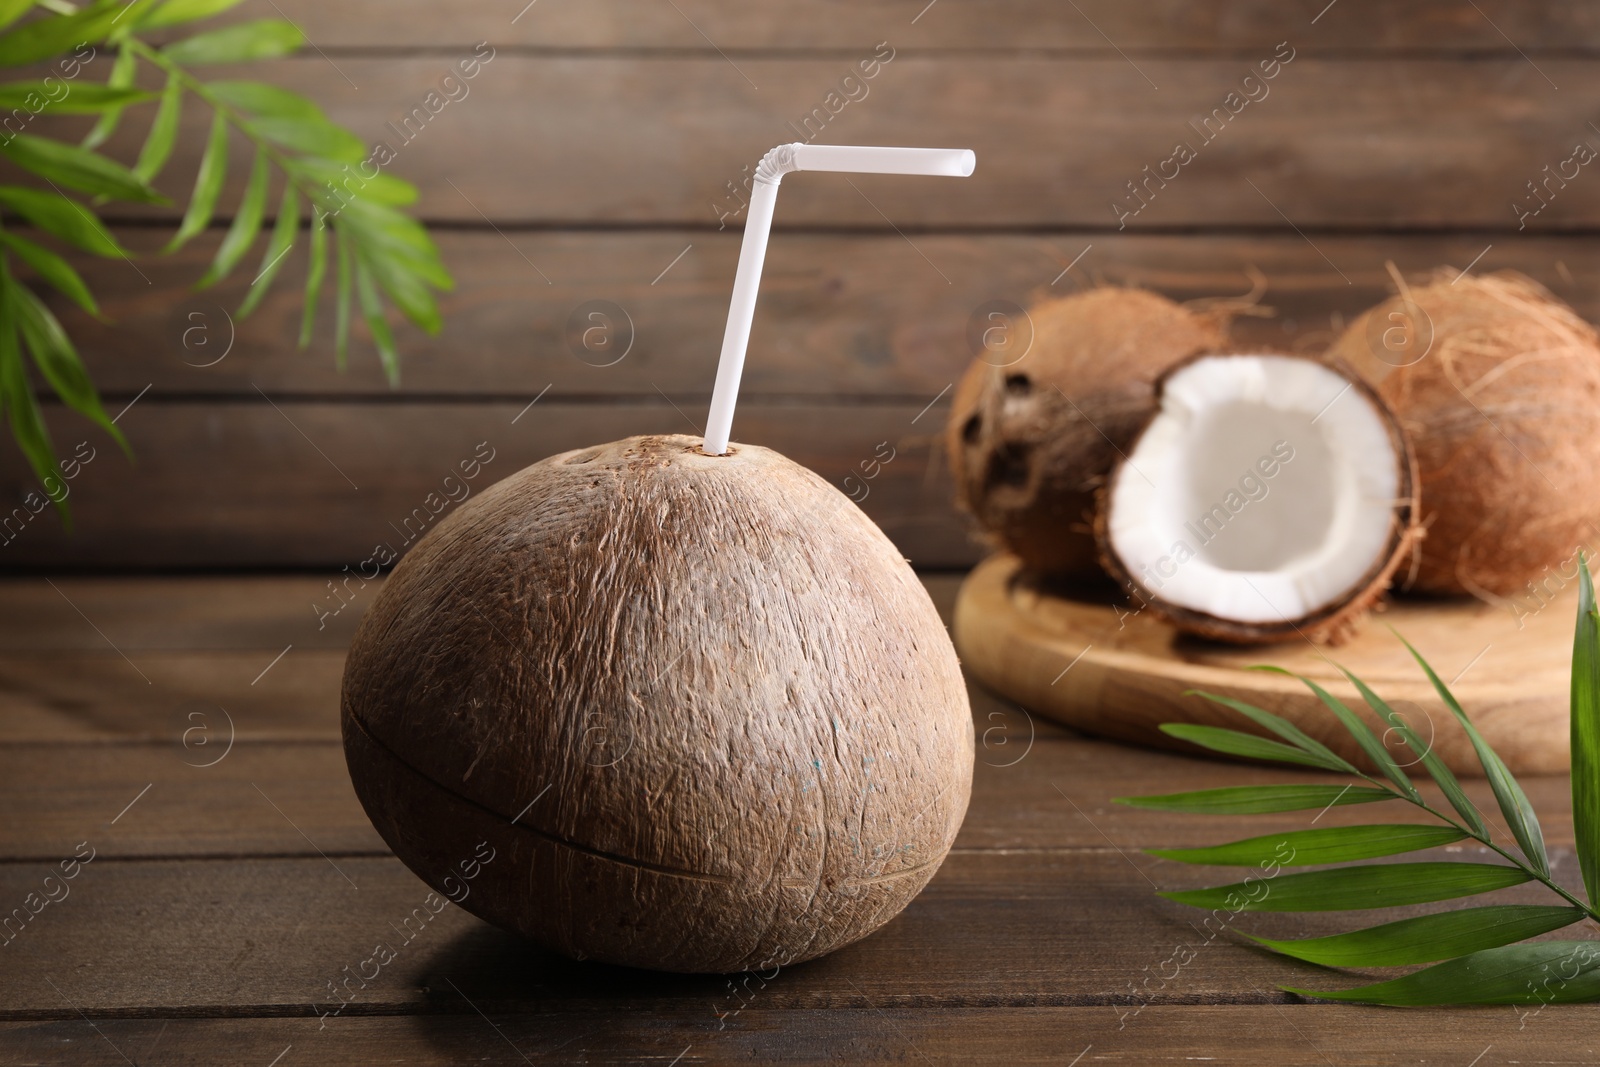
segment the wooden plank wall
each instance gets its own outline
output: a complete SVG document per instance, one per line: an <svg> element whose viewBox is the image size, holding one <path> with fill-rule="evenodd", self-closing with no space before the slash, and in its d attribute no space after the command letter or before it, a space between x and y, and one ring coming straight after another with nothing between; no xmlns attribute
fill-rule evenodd
<svg viewBox="0 0 1600 1067"><path fill-rule="evenodd" d="M1600 178L1582 172L1537 206L1527 187L1584 142L1599 146L1600 13L1588 5L1324 0L1128 4L1111 0L798 0L778 6L698 0L459 0L447 4L247 0L237 18L288 16L303 26L314 47L250 73L307 91L364 138L397 146L393 172L414 181L459 286L443 300L448 326L436 340L402 331L403 385L390 390L364 346L344 373L335 371L327 323L309 352L295 350L297 254L256 318L229 321L247 278L208 294L189 291L218 235L171 259L155 256L169 212L118 209L118 233L147 259L82 263L113 322L103 325L62 309L114 411L137 451L134 464L55 407L50 420L62 451L86 439L96 456L71 485L77 527L70 537L47 514L0 544L0 569L335 568L360 561L482 441L495 451L483 484L545 455L637 432L697 430L707 404L740 234L731 184L767 149L811 125L818 141L972 146L980 163L969 181L814 177L785 185L734 437L777 447L838 483L885 439L898 449L863 504L920 567L965 566L981 552L950 505L947 471L933 448L953 381L968 360L967 321L979 305L1109 282L1141 283L1181 299L1244 293L1260 275L1276 317L1242 322L1241 342L1314 350L1344 320L1386 294L1386 260L1415 273L1443 263L1524 270L1598 318ZM565 338L569 317L593 300L625 311L633 343L618 363L579 358ZM403 145L392 129L480 41L494 49L477 78ZM1136 214L1127 189L1183 142L1196 153ZM207 115L187 113L182 150L161 185L180 195L189 188ZM0 503L9 508L31 483L8 443L0 453ZM1234 92L1252 98L1207 140L1197 130ZM133 122L109 150L131 159L140 129ZM874 78L840 82L876 55Z"/></svg>

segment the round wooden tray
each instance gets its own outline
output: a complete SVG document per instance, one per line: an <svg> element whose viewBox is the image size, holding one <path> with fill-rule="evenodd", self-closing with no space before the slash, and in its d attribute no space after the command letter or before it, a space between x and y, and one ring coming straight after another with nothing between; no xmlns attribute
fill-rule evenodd
<svg viewBox="0 0 1600 1067"><path fill-rule="evenodd" d="M1135 605L1081 600L1041 588L1006 554L984 560L965 580L957 600L952 631L964 665L980 682L1029 710L1089 733L1149 745L1197 750L1158 731L1160 723L1191 722L1250 729L1243 716L1184 691L1198 689L1235 697L1283 716L1345 757L1363 763L1353 741L1318 699L1297 680L1244 668L1265 662L1312 678L1366 717L1403 762L1414 758L1368 709L1333 664L1347 667L1394 707L1458 775L1483 775L1468 740L1389 626L1405 636L1447 682L1484 737L1518 774L1564 773L1569 767L1568 701L1576 588L1568 589L1540 610L1521 613L1472 601L1397 600L1369 621L1358 636L1340 647L1316 647L1301 641L1279 645L1233 646L1184 635Z"/></svg>

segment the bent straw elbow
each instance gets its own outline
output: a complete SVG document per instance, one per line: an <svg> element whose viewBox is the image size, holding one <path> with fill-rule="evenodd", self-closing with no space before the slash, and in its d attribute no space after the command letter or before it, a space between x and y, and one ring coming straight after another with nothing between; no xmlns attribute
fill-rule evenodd
<svg viewBox="0 0 1600 1067"><path fill-rule="evenodd" d="M881 174L969 177L976 165L972 150L858 146L817 145L795 142L776 146L762 157L754 175L746 222L702 450L711 455L727 454L733 416L778 189L785 175L801 170Z"/></svg>

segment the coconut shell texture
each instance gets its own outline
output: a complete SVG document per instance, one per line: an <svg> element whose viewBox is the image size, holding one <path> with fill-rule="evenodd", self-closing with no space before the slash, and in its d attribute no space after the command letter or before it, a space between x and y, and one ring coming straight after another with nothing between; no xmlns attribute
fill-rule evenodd
<svg viewBox="0 0 1600 1067"><path fill-rule="evenodd" d="M1488 599L1519 594L1548 568L1569 561L1581 546L1593 549L1600 517L1600 495L1595 492L1595 472L1600 469L1600 349L1593 327L1531 279L1509 271L1482 277L1443 272L1430 284L1409 289L1355 319L1330 350L1370 379L1399 414L1418 456L1426 533L1410 588L1433 593L1469 593Z"/></svg>
<svg viewBox="0 0 1600 1067"><path fill-rule="evenodd" d="M730 456L705 456L696 437L649 435L551 457L496 484L443 521L401 561L361 623L347 661L342 698L342 729L355 790L380 834L413 872L478 916L574 958L679 972L727 972L778 966L818 956L865 937L899 912L936 873L963 819L970 791L974 742L970 706L953 646L927 594L893 544L850 500L812 472L769 450L738 444ZM472 863L482 841L491 862Z"/></svg>
<svg viewBox="0 0 1600 1067"><path fill-rule="evenodd" d="M957 385L945 437L960 504L996 542L1039 572L1073 580L1099 575L1093 528L1094 497L1122 452L1155 412L1154 384L1158 376L1180 360L1224 346L1225 332L1217 317L1195 313L1160 295L1137 289L1102 287L1042 303L1030 309L1032 344L1016 363L999 367L980 354Z"/></svg>
<svg viewBox="0 0 1600 1067"><path fill-rule="evenodd" d="M1327 358L1316 361L1350 379L1351 387L1370 403L1386 424L1398 464L1399 490L1393 506L1391 532L1384 552L1346 595L1307 617L1270 623L1248 623L1224 618L1166 601L1136 578L1113 549L1110 533L1110 499L1113 482L1128 461L1121 458L1097 496L1095 530L1101 563L1111 577L1130 594L1134 611L1149 610L1183 632L1235 644L1271 644L1303 640L1335 646L1345 644L1359 632L1374 608L1379 606L1401 569L1415 558L1417 545L1421 538L1419 472L1415 454L1397 414L1373 386L1362 380L1353 368ZM1156 384L1157 403L1165 380L1192 361L1186 360L1165 372ZM1130 453L1148 426L1148 422L1129 444Z"/></svg>

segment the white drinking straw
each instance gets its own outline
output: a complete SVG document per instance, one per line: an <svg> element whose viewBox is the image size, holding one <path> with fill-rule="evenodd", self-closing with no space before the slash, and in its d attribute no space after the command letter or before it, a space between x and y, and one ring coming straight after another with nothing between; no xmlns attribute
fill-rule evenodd
<svg viewBox="0 0 1600 1067"><path fill-rule="evenodd" d="M711 455L727 454L732 420L750 332L778 188L784 175L793 171L821 171L968 177L973 173L976 155L970 150L887 147L814 145L799 142L777 146L763 157L756 170L702 450Z"/></svg>

